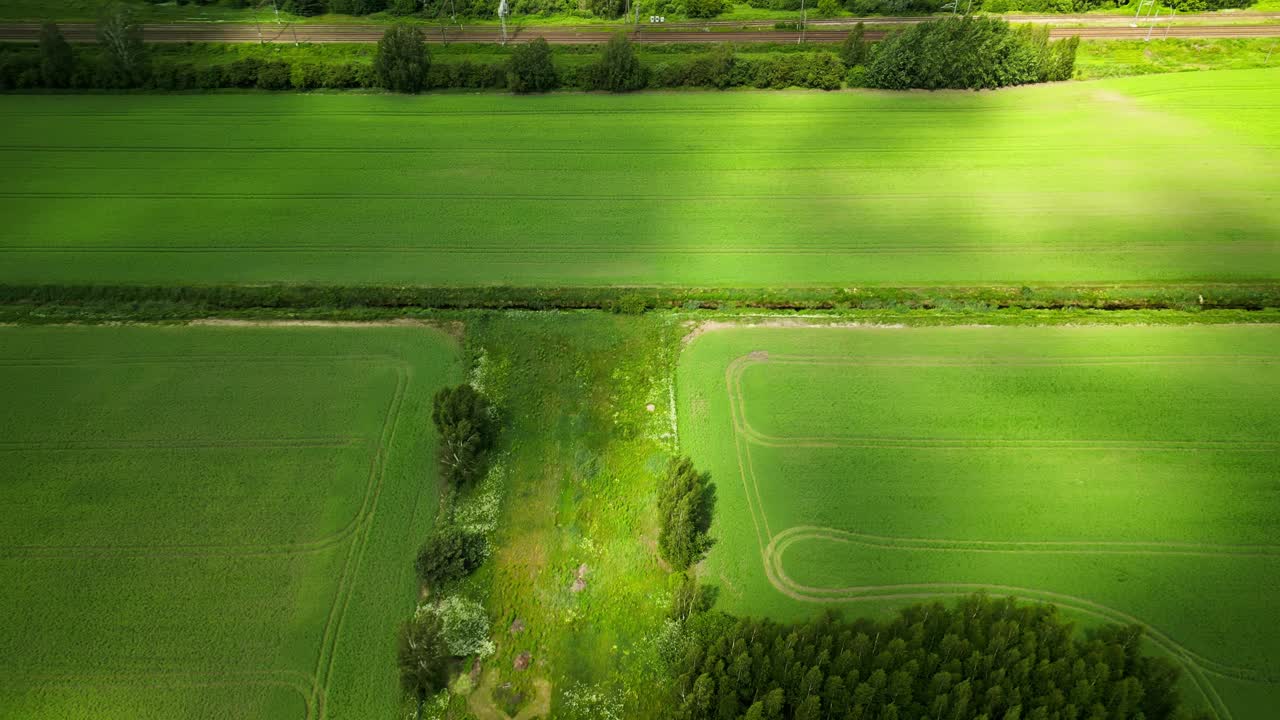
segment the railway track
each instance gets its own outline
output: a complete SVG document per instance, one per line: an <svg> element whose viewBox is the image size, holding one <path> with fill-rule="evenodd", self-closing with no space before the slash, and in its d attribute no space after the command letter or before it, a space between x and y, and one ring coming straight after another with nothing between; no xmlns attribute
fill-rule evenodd
<svg viewBox="0 0 1280 720"><path fill-rule="evenodd" d="M241 24L175 23L144 26L144 40L157 43L208 42L247 43L370 43L379 40L386 27L377 25ZM631 26L627 33L638 43L791 42L837 43L846 37L848 28L829 21L812 22L804 32L768 28L733 30L727 28L745 26L740 23L729 24L669 25L665 27ZM1157 22L1153 28L1147 24L1119 26L1050 27L1051 37L1079 36L1084 39L1139 39L1148 37L1225 38L1280 37L1280 24L1265 25L1237 24L1207 25ZM605 42L617 29L589 26L577 27L529 26L508 29L509 40L516 42L526 42L539 37L556 44L597 44ZM422 26L427 41L435 43L462 42L488 43L501 41L501 30L491 26L462 26L440 27ZM40 27L33 23L0 24L0 41L35 41ZM72 42L96 42L94 25L86 23L61 24L64 35ZM867 32L868 39L878 39L888 31L874 26L920 22L922 18L877 18ZM1046 22L1049 16L1017 19Z"/></svg>

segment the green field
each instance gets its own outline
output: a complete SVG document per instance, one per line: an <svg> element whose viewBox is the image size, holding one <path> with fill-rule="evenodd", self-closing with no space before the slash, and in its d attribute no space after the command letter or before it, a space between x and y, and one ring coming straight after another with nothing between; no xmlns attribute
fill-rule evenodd
<svg viewBox="0 0 1280 720"><path fill-rule="evenodd" d="M718 480L717 538L703 574L720 587L720 608L737 613L796 618L833 604L858 614L879 613L908 601L982 590L1057 603L1082 620L1143 624L1154 646L1174 657L1187 671L1192 702L1210 706L1222 720L1266 717L1280 698L1280 627L1273 622L1280 585L1280 548L1273 532L1280 517L1280 423L1273 402L1280 394L1280 331L1273 327L927 328L742 328L709 332L692 341L679 363L678 385L682 447Z"/></svg>
<svg viewBox="0 0 1280 720"><path fill-rule="evenodd" d="M708 286L1120 283L1276 280L1280 275L1280 69L1194 73L1043 86L984 93L656 93L627 97L585 95L400 97L350 95L0 96L5 135L0 144L0 283L157 283L292 282L463 285L654 284Z"/></svg>
<svg viewBox="0 0 1280 720"><path fill-rule="evenodd" d="M394 717L401 704L394 667L394 629L409 611L416 591L411 558L434 516L436 498L427 405L434 388L459 376L455 342L429 328L61 327L0 329L0 509L0 615L0 707L5 718L230 718L297 719Z"/></svg>

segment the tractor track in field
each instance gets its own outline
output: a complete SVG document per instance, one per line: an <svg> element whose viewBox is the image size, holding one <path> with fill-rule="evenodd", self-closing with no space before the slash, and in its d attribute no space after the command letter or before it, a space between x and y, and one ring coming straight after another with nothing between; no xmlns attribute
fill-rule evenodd
<svg viewBox="0 0 1280 720"><path fill-rule="evenodd" d="M73 559L86 556L119 559L152 559L228 557L253 558L288 556L324 552L341 544L371 523L370 495L381 492L381 465L376 461L385 450L379 446L375 451L360 508L344 527L323 537L303 542L283 544L254 544L236 545L218 544L115 546L42 545L34 544L0 547L0 557L16 559ZM322 364L333 361L381 362L397 373L397 393L407 381L409 370L404 362L392 356L341 355L337 356L308 356L256 358L252 356L196 356L177 358L162 356L132 356L125 358L74 359L52 358L17 361L0 361L0 367L40 367L167 366L182 367L192 364L224 364L230 362L254 364L294 364ZM315 444L275 445L236 441L213 441L196 445L180 441L179 447L240 448L279 447L323 447ZM19 441L12 443L0 443L0 452L27 449L65 450L52 441L48 448L38 440L32 448L30 443ZM105 441L98 444L108 449L134 449L135 443ZM162 441L143 441L138 450L169 447Z"/></svg>
<svg viewBox="0 0 1280 720"><path fill-rule="evenodd" d="M999 255L1014 252L1014 248L966 246L936 247L870 247L792 248L770 247L748 248L638 247L612 248L588 246L576 247L516 246L500 247L423 246L418 247L353 246L249 246L221 245L217 246L155 247L129 246L58 248L27 246L0 247L0 253L101 254L133 253L142 254L299 254L317 253L418 255L422 254L537 257L540 262L576 263L575 255L662 255L699 257L744 256L826 257L833 254L857 256L904 255ZM1200 245L1192 243L1180 244L1109 246L1105 248L1071 247L1018 248L1017 253L1043 255L1100 252L1126 254L1166 253L1172 250L1201 250L1223 253L1233 252L1250 253L1273 248L1275 244L1236 244L1226 242Z"/></svg>
<svg viewBox="0 0 1280 720"><path fill-rule="evenodd" d="M1101 554L1178 555L1207 558L1230 557L1280 557L1280 545L1227 545L1210 543L1050 541L1016 542L887 537L816 526L796 526L774 534L769 526L749 447L761 438L786 442L788 438L771 438L755 432L747 422L741 377L747 367L768 362L846 366L866 365L866 361L857 359L778 355L755 351L731 360L725 371L725 385L730 407L738 468L768 583L781 593L801 602L830 603L935 599L981 592L993 592L1033 601L1052 603L1107 622L1138 625L1155 645L1178 661L1219 720L1232 720L1232 714L1207 675L1254 683L1280 684L1280 677L1214 660L1187 648L1159 629L1137 617L1083 597L1030 588L986 583L927 583L833 587L806 586L788 576L782 562L783 553L796 542L819 541L853 544L893 551L1058 554L1097 555ZM1114 358L1073 358L1073 364L1138 364L1155 359L1160 363L1174 360L1272 362L1280 359L1270 356L1140 356L1116 363ZM1027 363L1024 358L985 358L979 362L923 362L914 357L908 365L900 362L881 363L890 366L977 367L995 365L1056 366L1064 363ZM1210 441L1198 443L1214 449L1239 449ZM925 438L922 442L949 443L969 441ZM1272 452L1277 443L1262 440ZM799 446L808 448L807 439L801 438ZM1157 449L1170 447L1156 442ZM870 447L884 447L874 442Z"/></svg>
<svg viewBox="0 0 1280 720"><path fill-rule="evenodd" d="M0 684L12 687L26 687L34 683L47 684L62 684L93 687L136 685L170 688L216 688L221 687L234 688L248 686L285 688L297 694L304 704L304 720L318 720L316 700L313 696L313 678L304 672L287 670L236 671L202 670L192 672L161 670L156 672L110 673L60 673L6 674Z"/></svg>
<svg viewBox="0 0 1280 720"><path fill-rule="evenodd" d="M74 559L86 556L155 558L204 556L190 551L203 547L209 556L248 557L290 555L328 550L352 538L323 628L314 672L310 674L294 671L252 671L225 674L230 677L282 674L293 675L302 680L266 680L247 683L287 687L299 693L306 704L306 720L321 720L325 717L329 683L336 660L338 640L368 543L369 535L384 486L387 453L394 439L404 398L407 393L411 375L407 362L392 356L364 355L342 355L257 358L250 356L145 356L72 360L60 358L0 362L0 367L49 367L121 365L155 366L268 361L283 360L283 364L358 360L384 362L396 372L396 386L385 413L378 443L370 461L370 470L361 507L346 527L320 540L283 546L169 546L182 549L176 553L156 551L154 546L139 546L137 553L120 553L121 547L22 546L17 548L0 548L0 557L43 559L55 558L57 552ZM170 677L171 673L159 672L102 676L118 679L133 680ZM233 686L247 684L240 680L183 683L192 686ZM81 675L61 676L68 682L81 682ZM33 679L60 677L28 675L13 677Z"/></svg>
<svg viewBox="0 0 1280 720"><path fill-rule="evenodd" d="M843 42L856 18L837 21L809 21L804 31L772 29L775 21L753 21L615 26L514 26L507 28L508 42L521 43L541 38L552 44L604 44L617 32L624 32L635 44L800 42L827 44ZM1051 38L1078 36L1084 39L1135 39L1177 37L1203 38L1280 37L1280 25L1268 24L1280 17L1277 13L1249 14L1184 16L1180 19L1164 18L1152 24L1150 20L1131 27L1132 18L1121 16L1009 16L1010 22L1048 25ZM334 25L308 24L179 22L144 24L143 37L149 43L375 43L382 37L386 25ZM422 26L423 35L428 43L500 43L503 38L501 28L493 26ZM879 40L890 32L884 26L906 26L933 19L928 17L862 18L867 27L865 39ZM0 41L35 41L39 36L39 24L28 22L0 22ZM77 43L96 43L96 30L92 24L71 22L59 26L69 41ZM1189 20L1198 23L1229 23L1238 18L1247 22L1232 24L1184 24Z"/></svg>

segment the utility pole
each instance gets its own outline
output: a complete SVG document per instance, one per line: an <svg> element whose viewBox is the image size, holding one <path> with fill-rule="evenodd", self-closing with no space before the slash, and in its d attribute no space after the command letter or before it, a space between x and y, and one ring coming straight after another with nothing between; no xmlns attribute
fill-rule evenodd
<svg viewBox="0 0 1280 720"><path fill-rule="evenodd" d="M505 46L507 44L508 38L506 24L506 18L509 12L507 0L500 0L498 14L500 19L502 39L501 44Z"/></svg>
<svg viewBox="0 0 1280 720"><path fill-rule="evenodd" d="M801 0L801 4L800 33L797 42L799 44L803 43L805 37L806 21L806 11L805 0Z"/></svg>

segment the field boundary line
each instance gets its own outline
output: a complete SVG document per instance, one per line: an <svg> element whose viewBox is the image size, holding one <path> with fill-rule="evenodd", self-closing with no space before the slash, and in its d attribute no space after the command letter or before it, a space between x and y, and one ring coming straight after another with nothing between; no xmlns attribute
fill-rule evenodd
<svg viewBox="0 0 1280 720"><path fill-rule="evenodd" d="M248 439L236 441L204 440L198 438L169 440L165 439L107 440L46 440L20 441L0 440L0 452L21 452L25 451L42 452L77 451L143 450L260 449L329 449L355 447L367 441L362 436L336 436L330 437L268 438L257 440Z"/></svg>

